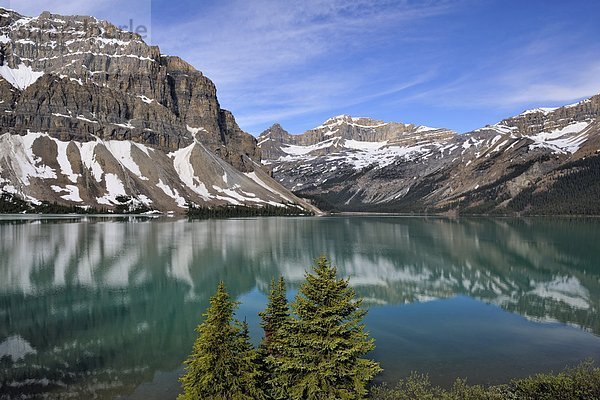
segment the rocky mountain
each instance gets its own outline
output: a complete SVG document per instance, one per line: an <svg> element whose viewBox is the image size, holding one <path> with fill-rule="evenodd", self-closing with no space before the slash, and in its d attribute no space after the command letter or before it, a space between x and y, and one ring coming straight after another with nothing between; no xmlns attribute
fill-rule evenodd
<svg viewBox="0 0 600 400"><path fill-rule="evenodd" d="M272 169L275 178L299 195L313 199L320 207L345 211L487 213L514 214L599 214L600 208L597 199L600 193L600 94L578 103L558 108L542 108L526 111L516 116L465 134L458 134L449 130L340 116L327 120L323 125L299 135L290 135L276 124L258 137L264 157L264 163Z"/></svg>
<svg viewBox="0 0 600 400"><path fill-rule="evenodd" d="M123 203L163 211L184 211L186 203L202 205L282 205L294 203L308 206L272 179L260 166L261 154L255 138L241 130L230 112L220 107L214 83L181 58L161 54L158 47L146 44L137 34L121 30L107 22L84 16L62 16L45 12L37 17L26 17L8 9L0 9L0 191L34 203L46 201L62 204L112 209Z"/></svg>

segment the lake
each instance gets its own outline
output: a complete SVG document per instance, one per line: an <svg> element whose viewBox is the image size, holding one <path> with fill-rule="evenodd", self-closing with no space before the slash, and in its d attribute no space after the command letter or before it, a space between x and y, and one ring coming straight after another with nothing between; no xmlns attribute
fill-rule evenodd
<svg viewBox="0 0 600 400"><path fill-rule="evenodd" d="M466 377L470 383L499 383L538 372L560 370L590 357L600 362L600 219L554 218L511 219L362 216L239 219L191 221L173 218L0 216L0 397L25 393L49 397L146 399L174 398L179 390L178 375L195 337L194 329L221 279L232 295L242 302L236 316L249 322L254 343L259 343L261 334L257 312L264 309L270 278L284 275L292 298L315 257L327 254L341 275L348 278L369 309L365 322L378 347L370 356L379 361L385 370L377 380L392 382L414 371L428 373L434 383L447 386L457 377Z"/></svg>

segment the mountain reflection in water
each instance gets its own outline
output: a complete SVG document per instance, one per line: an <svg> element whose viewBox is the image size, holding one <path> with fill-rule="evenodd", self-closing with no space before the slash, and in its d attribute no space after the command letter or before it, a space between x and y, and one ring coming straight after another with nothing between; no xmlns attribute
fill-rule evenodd
<svg viewBox="0 0 600 400"><path fill-rule="evenodd" d="M457 354L427 353L448 338L470 333L469 342L456 345L477 349L473 335L490 338L481 351L496 351L489 346L518 334L537 335L542 343L553 334L542 326L560 327L563 340L580 344L571 354L600 358L600 248L600 219L462 219L389 217L270 218L193 221L168 219L106 218L0 219L0 338L0 393L61 393L94 394L108 398L132 393L139 384L161 378L157 371L177 371L195 339L194 329L219 280L224 280L231 294L245 302L238 314L252 323L255 342L259 340L256 312L264 307L264 294L272 277L284 275L293 293L318 255L329 255L341 276L346 276L371 309L366 324L377 340L376 356L387 370L383 379L394 380L409 370L422 368L440 382L452 379L446 368L461 362ZM515 329L501 337L485 330L500 322ZM523 373L557 367L541 358ZM475 373L476 366L456 369L482 382L486 377ZM466 325L461 328L452 328L450 317ZM171 373L170 386L177 391L176 374ZM557 359L558 354L550 353L541 356ZM482 356L502 358L491 352ZM421 353L410 353L413 348L421 348ZM458 331L433 332L439 328Z"/></svg>

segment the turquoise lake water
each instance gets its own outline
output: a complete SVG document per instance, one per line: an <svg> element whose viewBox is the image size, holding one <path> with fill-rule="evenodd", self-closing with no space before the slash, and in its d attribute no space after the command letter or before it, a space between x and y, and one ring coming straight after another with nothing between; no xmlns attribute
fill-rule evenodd
<svg viewBox="0 0 600 400"><path fill-rule="evenodd" d="M232 295L243 302L236 315L249 322L254 343L261 341L257 313L264 308L270 278L284 275L292 298L315 257L325 254L334 262L340 275L348 278L369 309L365 322L378 347L370 356L380 362L385 371L377 380L392 383L414 371L428 373L434 383L447 386L457 377L465 377L472 383L497 383L543 371L557 371L591 357L600 363L600 219L533 218L529 219L485 218L448 219L442 218L375 216L239 219L194 221L170 218L0 217L0 397L25 393L53 397L59 396L144 399L174 398L179 390L178 377L195 336L194 330L218 282L223 279Z"/></svg>

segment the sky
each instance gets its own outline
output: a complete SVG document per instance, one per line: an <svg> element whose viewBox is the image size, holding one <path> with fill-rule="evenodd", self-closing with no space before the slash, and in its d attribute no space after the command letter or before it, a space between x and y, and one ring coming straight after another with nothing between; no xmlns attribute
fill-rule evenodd
<svg viewBox="0 0 600 400"><path fill-rule="evenodd" d="M171 0L0 0L0 4L30 16L48 10L54 13L92 15L135 30L141 26L148 42L160 46L162 53L181 56L216 83L220 105L232 111L241 128L255 135L277 122L291 133L299 133L319 125L330 117L341 114L453 129L462 133L493 123L531 108L561 106L600 93L600 0L474 0L374 1L304 0L300 1L266 0L175 1Z"/></svg>

